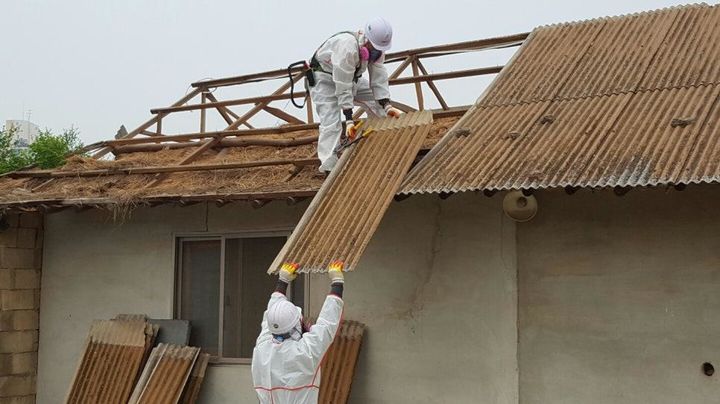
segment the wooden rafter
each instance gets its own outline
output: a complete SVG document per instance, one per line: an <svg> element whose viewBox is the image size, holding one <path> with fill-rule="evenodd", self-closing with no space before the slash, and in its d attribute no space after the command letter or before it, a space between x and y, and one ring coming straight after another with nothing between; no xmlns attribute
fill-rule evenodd
<svg viewBox="0 0 720 404"><path fill-rule="evenodd" d="M221 106L229 106L251 104L269 103L273 101L286 100L290 99L290 93L276 92L270 95L221 101L178 106L161 108L154 108L150 111L157 114L214 108ZM390 77L389 84L394 85L414 84L422 82L434 81L476 76L499 73L503 66L487 67L442 73L427 75L422 75L406 77ZM304 97L308 94L304 91L294 93L296 97ZM396 70L398 76L404 70ZM251 115L253 115L264 108L260 108Z"/></svg>
<svg viewBox="0 0 720 404"><path fill-rule="evenodd" d="M529 36L528 32L499 37L489 38L442 45L411 49L397 52L388 53L385 58L386 63L391 63L406 59L409 56L418 55L422 58L457 53L490 49L501 47L518 46ZM287 69L277 69L275 70L218 79L208 80L192 83L192 87L202 87L206 88L228 86L242 84L258 80L277 79L287 78ZM296 68L290 71L294 74L302 71L302 68Z"/></svg>
<svg viewBox="0 0 720 404"><path fill-rule="evenodd" d="M440 104L444 111L450 108L442 96L439 90L432 79L427 81L428 86L434 94L436 98ZM417 66L420 70L424 76L428 77L430 76L428 72L422 63L418 58L415 62Z"/></svg>
<svg viewBox="0 0 720 404"><path fill-rule="evenodd" d="M22 172L17 172L10 176L12 178L51 178L74 177L90 177L114 175L151 174L179 172L240 169L247 168L286 165L292 165L298 167L302 167L310 165L317 165L320 161L312 157L311 159L283 160L271 160L235 163L210 164L194 165L180 165L145 167L132 167L88 170L76 171L50 170L42 170Z"/></svg>
<svg viewBox="0 0 720 404"><path fill-rule="evenodd" d="M264 106L263 110L289 123L294 124L304 124L305 122L294 116L280 109L268 106Z"/></svg>
<svg viewBox="0 0 720 404"><path fill-rule="evenodd" d="M253 108L237 119L224 130L228 130L237 129L241 125L268 105L270 101L263 101L256 103ZM288 89L304 76L304 73L301 72L293 76L291 82L287 82L278 88L272 95L277 95L285 93Z"/></svg>
<svg viewBox="0 0 720 404"><path fill-rule="evenodd" d="M139 134L143 131L149 128L156 123L159 118L159 115L156 115L132 131L127 134L124 138L132 138ZM179 106L185 104L203 91L203 88L196 88L174 103L172 106ZM99 158L105 155L112 150L108 148L104 148L92 155L95 158Z"/></svg>
<svg viewBox="0 0 720 404"><path fill-rule="evenodd" d="M105 147L110 147L114 149L129 145L157 145L159 149L178 142L186 142L191 140L204 139L215 137L219 137L223 138L232 137L242 138L250 136L256 136L272 134L286 134L294 132L312 130L317 129L319 125L315 123L313 124L291 125L267 128L253 129L189 133L174 135L166 135L161 137L149 138L116 139L99 142L86 146L85 149L90 150ZM440 118L454 116L459 116L466 112L469 106L463 106L459 107L452 107L447 110L433 110L433 117ZM407 112L416 110L414 108L398 102L393 103L400 109Z"/></svg>
<svg viewBox="0 0 720 404"><path fill-rule="evenodd" d="M216 106L215 108L225 121L229 124L233 122L233 118L230 115L231 111L225 106L219 105L221 106ZM206 96L208 100L209 100L214 103L218 102L217 98L211 93L209 91ZM203 111L205 110L204 108Z"/></svg>
<svg viewBox="0 0 720 404"><path fill-rule="evenodd" d="M419 110L424 110L424 101L423 94L420 81L416 81L414 84L415 86L417 101ZM412 60L411 65L412 63L412 70L414 79L419 77L419 72L416 55Z"/></svg>
<svg viewBox="0 0 720 404"><path fill-rule="evenodd" d="M222 148L221 153L226 149L223 148L230 147L263 146L280 147L290 147L311 144L317 141L318 135L311 135L297 138L279 139L245 138L223 138L215 145ZM117 155L127 153L158 151L168 149L170 150L197 146L197 142L179 142L175 143L149 144L130 145L118 147L112 152Z"/></svg>
<svg viewBox="0 0 720 404"><path fill-rule="evenodd" d="M188 166L206 152L222 147L251 144L259 139L239 139L246 136L274 133L284 133L317 128L313 118L312 104L309 99L306 106L307 123L295 116L278 108L270 106L270 102L290 99L289 88L304 77L301 67L291 70L293 80L287 81L287 70L283 69L193 83L193 90L168 107L152 109L155 115L121 139L93 144L82 149L86 151L96 151L93 157L99 158L111 151L117 154L145 149L192 147L196 149L176 164L179 166ZM435 81L497 73L503 68L498 66L430 74L419 59L519 45L527 38L528 32L509 36L413 49L386 54L385 58L387 65L398 63L389 77L390 85L414 85L419 109L426 109L421 83L426 82L441 106L444 114L454 114L463 109L450 108L437 87ZM219 101L210 91L218 87L244 84L265 80L281 80L285 82L269 95ZM163 120L173 112L200 110L200 123L199 132L179 135L163 135ZM249 120L262 110L289 123L288 127L254 129ZM206 110L210 108L216 109L228 126L222 131L208 132ZM230 106L252 104L250 110L241 114L231 111ZM394 105L407 113L416 108L393 100ZM160 173L149 186L154 186L166 177ZM408 68L412 67L412 77L400 77ZM200 101L197 105L188 103L201 93ZM307 97L306 91L296 92L295 97ZM239 130L239 126L246 126L251 130ZM148 137L134 138L141 134ZM310 141L308 136L301 141Z"/></svg>
<svg viewBox="0 0 720 404"><path fill-rule="evenodd" d="M206 131L206 114L207 110L202 108L201 112L200 121L200 132L203 133ZM203 91L201 97L201 103L204 104L207 102L207 96L209 93L209 91Z"/></svg>

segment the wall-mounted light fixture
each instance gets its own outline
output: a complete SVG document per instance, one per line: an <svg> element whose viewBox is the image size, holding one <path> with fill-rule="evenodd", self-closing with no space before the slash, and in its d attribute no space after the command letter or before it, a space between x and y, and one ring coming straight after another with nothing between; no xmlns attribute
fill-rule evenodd
<svg viewBox="0 0 720 404"><path fill-rule="evenodd" d="M536 198L528 192L518 191L507 192L503 200L503 209L507 216L518 222L525 222L531 220L537 213L538 206Z"/></svg>

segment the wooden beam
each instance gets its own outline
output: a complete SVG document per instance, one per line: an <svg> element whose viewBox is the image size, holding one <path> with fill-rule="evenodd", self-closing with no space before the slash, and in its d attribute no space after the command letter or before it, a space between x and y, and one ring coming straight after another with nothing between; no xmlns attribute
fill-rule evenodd
<svg viewBox="0 0 720 404"><path fill-rule="evenodd" d="M300 131L314 130L318 128L319 123L312 124L292 125L285 126L244 130L215 131L202 133L190 133L174 135L170 135L154 138L141 138L109 140L93 144L88 146L93 148L110 147L117 149L127 145L154 145L158 148L153 150L159 150L165 147L174 148L174 142L184 142L191 140L215 137L227 138L228 137L242 137L257 136L273 134L285 134ZM433 118L441 118L453 116L459 116L465 113L471 106L462 106L460 107L452 107L445 111L441 110L433 110ZM414 108L399 102L393 100L393 105L405 112L415 111ZM224 139L220 146L225 146L228 139ZM183 147L197 146L193 145Z"/></svg>
<svg viewBox="0 0 720 404"><path fill-rule="evenodd" d="M411 56L407 56L403 61L394 71L389 77L389 80L395 79L399 77L413 61L413 57Z"/></svg>
<svg viewBox="0 0 720 404"><path fill-rule="evenodd" d="M238 115L231 111L225 106L215 106L216 109L228 124L232 123L233 119L237 119ZM214 103L218 103L218 99L211 93L207 93L207 97L210 101Z"/></svg>
<svg viewBox="0 0 720 404"><path fill-rule="evenodd" d="M428 56L440 53L455 53L480 50L488 48L494 48L500 46L518 46L529 36L528 32L505 36L469 41L412 49L385 54L386 63L393 63L405 59L409 56ZM287 78L287 69L277 69L257 73L235 76L192 83L192 87L199 88L211 88L241 84L261 80L270 80ZM290 74L296 74L302 72L303 68L297 67L292 70Z"/></svg>
<svg viewBox="0 0 720 404"><path fill-rule="evenodd" d="M115 147L133 144L152 144L176 142L183 142L190 140L208 138L219 136L222 137L241 137L276 134L282 134L317 129L320 125L316 123L312 124L293 125L274 127L250 129L238 129L232 130L214 131L202 133L190 133L174 135L167 135L155 138L142 138L124 139L108 140L94 144L94 148L103 147Z"/></svg>
<svg viewBox="0 0 720 404"><path fill-rule="evenodd" d="M311 97L307 97L306 106L307 118L307 122L311 124L314 123L314 119L312 106L313 106L312 102Z"/></svg>
<svg viewBox="0 0 720 404"><path fill-rule="evenodd" d="M224 138L217 143L216 147L234 147L257 146L284 147L290 147L311 144L317 141L318 135L311 135L298 138L280 139L268 139L250 138L230 139ZM163 150L171 150L198 146L196 142L180 142L176 143L150 144L131 145L118 147L113 151L116 155L139 152L151 152Z"/></svg>
<svg viewBox="0 0 720 404"><path fill-rule="evenodd" d="M289 173L289 175L284 178L283 181L284 182L290 181L290 180L294 178L301 172L304 167L302 166L295 166Z"/></svg>
<svg viewBox="0 0 720 404"><path fill-rule="evenodd" d="M155 204L172 202L181 200L190 201L214 201L221 200L225 203L234 201L258 199L284 199L291 196L302 197L312 197L317 192L313 190L304 190L302 191L290 191L257 193L217 194L211 194L189 195L184 194L155 196L150 196L138 198L142 203ZM57 207L63 207L81 205L115 205L121 202L111 198L90 198L56 199L42 199L5 203L0 204L3 209L30 209L42 205Z"/></svg>
<svg viewBox="0 0 720 404"><path fill-rule="evenodd" d="M272 101L287 100L291 98L289 93L278 93L277 94L253 97L214 102L210 102L205 104L193 104L182 106L155 108L151 109L151 113L155 114L177 112L213 108L232 106L237 105L256 104L264 102L268 103ZM295 92L295 97L303 97L307 95L307 91Z"/></svg>
<svg viewBox="0 0 720 404"><path fill-rule="evenodd" d="M190 163L195 160L205 152L216 145L220 141L221 137L214 137L206 140L200 144L198 148L189 155L180 161L178 165L182 166ZM166 178L166 174L158 174L155 179L146 185L145 188L150 188L155 186L161 182Z"/></svg>
<svg viewBox="0 0 720 404"><path fill-rule="evenodd" d="M124 138L132 138L141 132L149 128L156 123L160 116L156 115L127 134ZM204 90L201 88L196 88L170 106L174 107L182 105L192 99ZM92 157L97 159L105 155L111 151L111 149L106 147L95 153Z"/></svg>
<svg viewBox="0 0 720 404"><path fill-rule="evenodd" d="M204 133L206 130L206 109L202 109L200 115L200 133ZM207 101L207 97L208 91L203 91L201 97L201 104L205 104Z"/></svg>
<svg viewBox="0 0 720 404"><path fill-rule="evenodd" d="M445 111L433 111L433 118L436 119L451 117L463 116L471 108L470 104L465 106L455 107L451 107Z"/></svg>
<svg viewBox="0 0 720 404"><path fill-rule="evenodd" d="M289 123L294 124L305 124L305 122L290 114L277 108L272 107L268 106L264 106L263 110Z"/></svg>
<svg viewBox="0 0 720 404"><path fill-rule="evenodd" d="M468 41L442 45L411 49L387 54L386 57L386 62L390 62L400 60L412 55L423 55L446 52L472 51L495 47L499 45L519 45L529 36L530 32L526 32L507 36Z"/></svg>
<svg viewBox="0 0 720 404"><path fill-rule="evenodd" d="M319 164L319 160L315 158L309 159L287 160L266 160L236 163L205 164L191 165L178 165L147 167L129 167L74 171L52 170L42 170L21 172L17 172L10 176L12 178L52 178L75 177L92 177L114 175L153 174L177 172L224 170L249 168L286 165L292 165L297 167L301 167Z"/></svg>
<svg viewBox="0 0 720 404"><path fill-rule="evenodd" d="M263 101L258 103L249 111L237 119L232 124L225 128L225 130L229 130L238 128L242 124L261 110L268 105L270 101ZM274 92L270 95L279 95L285 92L293 85L305 75L302 71L294 76L291 81L284 84Z"/></svg>
<svg viewBox="0 0 720 404"><path fill-rule="evenodd" d="M418 110L424 110L424 102L421 84L418 80L414 83L418 105ZM417 59L415 56L412 61L412 67L413 77L415 78L419 77L419 71L417 63Z"/></svg>
<svg viewBox="0 0 720 404"><path fill-rule="evenodd" d="M439 90L431 79L426 82L433 93L443 109L443 110L447 110L450 108L442 96ZM415 61L417 66L420 70L424 76L429 76L429 73L419 59Z"/></svg>
<svg viewBox="0 0 720 404"><path fill-rule="evenodd" d="M206 151L213 147L220 141L220 137L216 137L204 141L194 152L189 155L179 162L179 165L185 165L195 160Z"/></svg>
<svg viewBox="0 0 720 404"><path fill-rule="evenodd" d="M161 108L155 108L151 109L151 113L168 113L220 107L221 106L227 106L251 104L256 104L256 106L261 103L265 105L272 101L285 100L290 99L290 95L279 90L271 95L229 100L217 102L211 102L203 104L193 104L180 106ZM425 81L441 80L490 74L498 73L504 66L489 67L427 75L420 75L416 77L390 78L389 84L392 85L400 85L417 83ZM295 97L303 97L308 94L304 91L295 93ZM284 92L290 87L287 83L281 88ZM260 107L253 115L264 107Z"/></svg>
<svg viewBox="0 0 720 404"><path fill-rule="evenodd" d="M162 119L164 118L165 114L160 114L159 113L158 118L156 125L156 132L158 136L162 136Z"/></svg>
<svg viewBox="0 0 720 404"><path fill-rule="evenodd" d="M499 73L504 66L494 66L492 67L487 67L442 73L427 75L422 75L415 77L406 77L395 79L391 81L391 85L398 85L416 83L426 81L441 80L475 76Z"/></svg>
<svg viewBox="0 0 720 404"><path fill-rule="evenodd" d="M406 104L393 100L391 104L405 113L417 111L415 108Z"/></svg>
<svg viewBox="0 0 720 404"><path fill-rule="evenodd" d="M287 69L277 69L257 73L235 76L217 79L194 82L190 85L193 87L198 87L211 88L234 85L260 80L273 79L279 79L283 78L287 79ZM303 71L302 67L296 67L291 70L291 74L295 74Z"/></svg>

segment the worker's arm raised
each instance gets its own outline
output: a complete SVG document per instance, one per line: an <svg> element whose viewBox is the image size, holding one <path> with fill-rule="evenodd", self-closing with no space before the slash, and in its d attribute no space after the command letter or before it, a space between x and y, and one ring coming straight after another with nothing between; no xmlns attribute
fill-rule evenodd
<svg viewBox="0 0 720 404"><path fill-rule="evenodd" d="M344 277L342 271L342 262L335 262L331 263L328 274L331 280L331 292L326 298L319 315L316 323L304 334L301 340L313 361L313 367L317 369L323 356L332 343L339 327L342 316L344 303L342 299L344 281Z"/></svg>

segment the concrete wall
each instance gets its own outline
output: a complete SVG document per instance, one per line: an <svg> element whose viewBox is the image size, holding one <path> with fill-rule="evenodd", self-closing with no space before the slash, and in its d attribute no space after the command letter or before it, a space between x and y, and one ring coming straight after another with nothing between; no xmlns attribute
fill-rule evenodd
<svg viewBox="0 0 720 404"><path fill-rule="evenodd" d="M515 225L503 217L498 200L467 193L442 201L434 196L415 197L392 205L356 272L347 275L346 298L346 317L367 323L368 328L351 397L352 403L431 403L450 402L517 403ZM90 322L97 318L112 318L118 313L143 313L159 318L172 316L174 263L172 250L174 234L186 232L231 232L291 228L299 218L305 206L290 207L276 202L256 211L241 203L219 207L199 205L184 208L160 207L136 210L122 225L112 223L102 211L64 212L48 216L43 276L38 403L57 403L64 395L75 369ZM201 395L204 403L255 402L248 365L211 366ZM317 313L329 285L324 275L310 278L310 315Z"/></svg>
<svg viewBox="0 0 720 404"><path fill-rule="evenodd" d="M197 205L184 208L174 207L162 207L135 210L123 223L114 223L107 213L93 210L80 213L69 211L48 215L45 243L42 302L40 343L38 385L38 403L62 403L79 360L84 340L92 320L113 318L119 313L143 313L155 318L171 318L173 314L174 278L174 263L173 248L175 235L183 233L274 230L291 228L305 208L271 204L260 210L252 210L246 203L219 208L213 206ZM218 403L253 394L249 366L238 365L212 368L204 394L205 402Z"/></svg>
<svg viewBox="0 0 720 404"><path fill-rule="evenodd" d="M347 275L346 317L368 324L350 403L647 403L714 402L720 393L717 375L709 377L700 372L703 362L720 363L720 212L716 207L720 186L700 186L677 192L634 190L622 198L607 192L580 191L572 196L553 191L538 192L540 211L534 220L517 225L502 216L500 195L490 199L473 193L456 195L443 201L434 196L417 196L392 205L356 271ZM68 212L50 215L46 220L37 401L56 404L64 396L92 318L111 318L118 313L144 313L156 317L171 317L173 297L173 236L183 232L228 232L284 229L294 226L305 206L290 207L274 203L256 211L241 203L218 208L199 205L185 208L163 207L137 210L124 224L114 224L100 211ZM210 367L202 398L205 403L254 402L248 364ZM323 275L310 279L311 316L317 313L328 286Z"/></svg>
<svg viewBox="0 0 720 404"><path fill-rule="evenodd" d="M538 195L540 209L536 219L517 226L520 309L520 402L524 404L545 403L628 403L686 403L717 402L720 392L718 377L707 377L700 370L705 361L720 366L720 211L717 206L720 196L719 186L688 187L684 192L657 190L650 191L634 190L622 198L607 192L580 191L571 197L559 192L543 192Z"/></svg>
<svg viewBox="0 0 720 404"><path fill-rule="evenodd" d="M348 275L346 316L366 323L368 328L351 394L351 403L517 403L516 320L516 279L514 223L504 217L498 200L474 194L460 194L443 201L435 196L413 197L392 207L371 243L356 272Z"/></svg>

